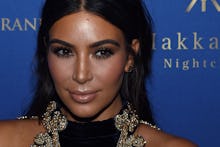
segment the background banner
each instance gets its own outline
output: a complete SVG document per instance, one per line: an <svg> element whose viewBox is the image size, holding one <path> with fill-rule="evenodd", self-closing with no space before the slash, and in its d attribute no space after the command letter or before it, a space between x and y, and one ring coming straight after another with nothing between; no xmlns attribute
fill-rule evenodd
<svg viewBox="0 0 220 147"><path fill-rule="evenodd" d="M170 133L187 138L197 143L200 147L219 146L220 142L218 138L220 130L220 91L220 49L219 45L220 37L220 0L184 0L180 1L174 0L145 0L144 2L147 6L152 16L154 23L154 44L153 48L154 52L153 61L153 68L151 78L146 81L148 92L152 106L154 115L159 126L163 130ZM34 87L33 60L36 47L36 41L37 31L40 24L40 10L45 0L9 0L7 1L0 1L0 49L1 53L0 64L0 89L1 93L0 110L0 119L13 119L23 114L26 110L32 96Z"/></svg>

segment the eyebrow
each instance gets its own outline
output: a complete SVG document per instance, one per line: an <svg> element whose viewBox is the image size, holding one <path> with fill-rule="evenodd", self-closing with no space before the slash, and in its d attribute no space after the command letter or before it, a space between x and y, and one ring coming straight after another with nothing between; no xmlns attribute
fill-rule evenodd
<svg viewBox="0 0 220 147"><path fill-rule="evenodd" d="M69 47L73 47L73 45L67 42L57 39L53 39L49 41L49 46L54 43L56 43Z"/></svg>
<svg viewBox="0 0 220 147"><path fill-rule="evenodd" d="M120 47L120 45L117 41L110 39L104 39L106 40L102 40L94 43L89 46L90 48L94 48L100 46L104 44L112 44L118 47Z"/></svg>
<svg viewBox="0 0 220 147"><path fill-rule="evenodd" d="M88 46L91 48L94 48L100 46L104 44L112 44L118 47L120 47L120 43L114 40L110 39L104 39L106 40L102 40L94 43ZM72 48L75 46L65 41L58 39L53 39L49 41L49 46L54 43L57 43L68 47Z"/></svg>

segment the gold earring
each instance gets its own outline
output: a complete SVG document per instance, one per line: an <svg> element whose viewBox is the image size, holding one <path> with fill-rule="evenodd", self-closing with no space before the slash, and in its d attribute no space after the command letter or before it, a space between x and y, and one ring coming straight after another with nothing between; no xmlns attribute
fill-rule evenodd
<svg viewBox="0 0 220 147"><path fill-rule="evenodd" d="M132 66L129 66L128 71L128 72L132 73L131 72L135 70L135 69L134 65L130 65Z"/></svg>

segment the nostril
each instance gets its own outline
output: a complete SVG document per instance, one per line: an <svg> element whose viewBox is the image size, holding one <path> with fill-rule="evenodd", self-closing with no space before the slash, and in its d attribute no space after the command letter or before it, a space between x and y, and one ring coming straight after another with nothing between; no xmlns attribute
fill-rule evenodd
<svg viewBox="0 0 220 147"><path fill-rule="evenodd" d="M87 69L79 70L79 69L74 71L73 74L72 79L78 83L81 84L83 84L89 81L91 81L92 77L93 77L89 69L90 68L85 68Z"/></svg>
<svg viewBox="0 0 220 147"><path fill-rule="evenodd" d="M83 84L92 79L91 67L91 63L90 62L88 53L87 53L82 52L78 53L77 59L74 65L72 79L73 77L73 80L81 84Z"/></svg>

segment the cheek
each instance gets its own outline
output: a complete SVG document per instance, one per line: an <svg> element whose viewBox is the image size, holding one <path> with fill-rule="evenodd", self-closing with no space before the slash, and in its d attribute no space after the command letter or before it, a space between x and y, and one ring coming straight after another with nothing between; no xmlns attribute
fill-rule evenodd
<svg viewBox="0 0 220 147"><path fill-rule="evenodd" d="M105 63L105 62L101 64L96 64L96 67L94 67L95 71L97 76L96 76L99 81L103 86L111 88L117 88L121 86L121 82L123 77L125 64L126 64L126 60L127 59L119 57L121 58L115 58Z"/></svg>
<svg viewBox="0 0 220 147"><path fill-rule="evenodd" d="M51 75L53 81L55 85L55 87L60 86L66 81L70 78L71 78L71 74L70 61L69 63L67 62L63 62L63 61L58 59L55 55L49 54L48 55L48 65L49 71Z"/></svg>

